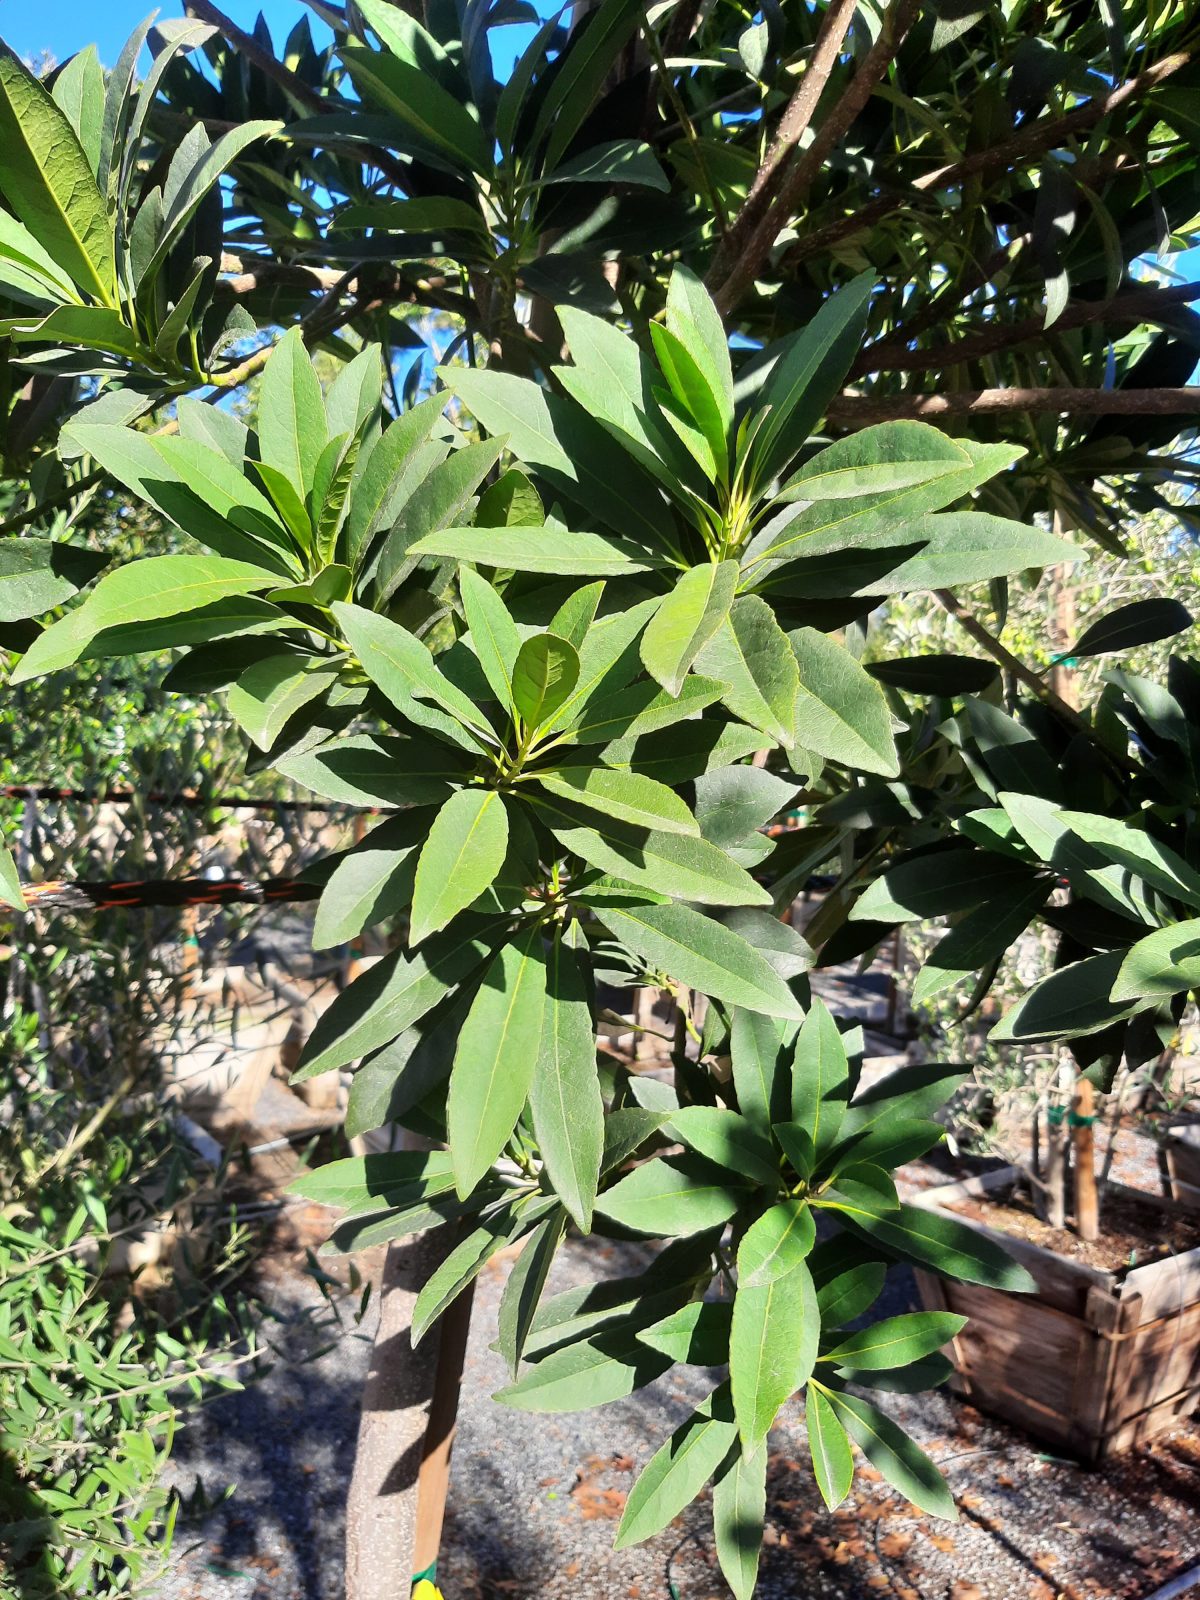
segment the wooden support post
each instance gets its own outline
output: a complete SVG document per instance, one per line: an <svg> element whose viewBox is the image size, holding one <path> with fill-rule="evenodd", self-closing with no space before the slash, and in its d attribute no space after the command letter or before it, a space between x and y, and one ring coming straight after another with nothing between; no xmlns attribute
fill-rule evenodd
<svg viewBox="0 0 1200 1600"><path fill-rule="evenodd" d="M1095 1241L1099 1235L1099 1214L1094 1157L1094 1133L1095 1101L1093 1085L1087 1078L1079 1078L1074 1096L1072 1134L1074 1150L1074 1207L1076 1232L1083 1241Z"/></svg>
<svg viewBox="0 0 1200 1600"><path fill-rule="evenodd" d="M442 1318L437 1365L418 1480L416 1525L413 1554L413 1575L426 1572L436 1563L441 1541L449 1483L451 1450L454 1440L474 1292L474 1285L458 1297Z"/></svg>

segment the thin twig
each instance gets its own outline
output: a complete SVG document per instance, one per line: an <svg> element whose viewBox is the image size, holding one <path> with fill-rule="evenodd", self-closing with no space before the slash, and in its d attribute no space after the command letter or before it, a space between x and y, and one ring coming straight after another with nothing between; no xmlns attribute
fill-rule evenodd
<svg viewBox="0 0 1200 1600"><path fill-rule="evenodd" d="M1015 655L972 614L968 612L953 593L944 589L937 589L933 592L940 605L957 621L964 631L992 656L1001 666L1072 727L1092 738L1092 730L1078 712L1065 701L1040 677Z"/></svg>

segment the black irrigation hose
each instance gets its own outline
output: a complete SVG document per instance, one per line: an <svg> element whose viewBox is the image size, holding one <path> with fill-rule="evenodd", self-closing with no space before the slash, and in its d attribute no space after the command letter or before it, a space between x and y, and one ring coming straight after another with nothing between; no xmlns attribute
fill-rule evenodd
<svg viewBox="0 0 1200 1600"><path fill-rule="evenodd" d="M67 801L85 804L131 804L138 801L159 806L176 806L195 809L224 809L303 813L309 812L328 813L346 812L367 815L388 814L399 807L358 807L338 802L259 799L243 796L206 797L189 791L175 793L153 790L143 794L127 789L92 791L51 786L3 785L0 789L0 798Z"/></svg>
<svg viewBox="0 0 1200 1600"><path fill-rule="evenodd" d="M185 878L114 882L69 882L58 880L21 886L27 910L47 911L106 910L122 908L212 906L242 903L257 904L310 901L320 897L320 886L297 878L285 877L257 880L242 878L213 879L191 877Z"/></svg>

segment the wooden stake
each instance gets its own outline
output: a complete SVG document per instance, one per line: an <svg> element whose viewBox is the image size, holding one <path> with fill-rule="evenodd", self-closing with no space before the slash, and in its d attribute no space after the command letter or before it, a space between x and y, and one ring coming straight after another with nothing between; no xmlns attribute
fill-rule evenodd
<svg viewBox="0 0 1200 1600"><path fill-rule="evenodd" d="M1076 1232L1083 1241L1095 1241L1099 1235L1099 1211L1094 1159L1094 1135L1095 1099L1093 1084L1087 1078L1080 1078L1076 1087L1073 1105L1074 1118L1072 1128L1074 1151L1074 1207Z"/></svg>
<svg viewBox="0 0 1200 1600"><path fill-rule="evenodd" d="M437 1356L437 1367L418 1479L417 1518L413 1551L413 1574L420 1574L432 1567L438 1558L449 1484L451 1451L454 1440L474 1292L474 1284L454 1301L443 1316Z"/></svg>

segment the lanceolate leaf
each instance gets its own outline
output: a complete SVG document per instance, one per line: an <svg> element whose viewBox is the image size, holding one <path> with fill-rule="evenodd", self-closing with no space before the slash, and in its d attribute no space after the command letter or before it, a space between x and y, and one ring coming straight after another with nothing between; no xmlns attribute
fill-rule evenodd
<svg viewBox="0 0 1200 1600"><path fill-rule="evenodd" d="M460 595L475 651L488 682L500 703L510 710L513 706L512 672L520 647L520 638L516 625L498 593L470 568L463 568L459 575Z"/></svg>
<svg viewBox="0 0 1200 1600"><path fill-rule="evenodd" d="M0 542L0 622L11 622L36 617L67 600L100 571L107 562L104 556L78 546L46 539L9 537Z"/></svg>
<svg viewBox="0 0 1200 1600"><path fill-rule="evenodd" d="M1157 930L1135 943L1125 954L1109 994L1115 1003L1128 1003L1170 996L1200 986L1200 920L1190 920Z"/></svg>
<svg viewBox="0 0 1200 1600"><path fill-rule="evenodd" d="M531 527L516 526L499 528L446 528L422 536L409 547L410 554L457 558L499 568L525 572L608 577L645 571L649 564L635 551L617 541L596 534L570 532L564 528L551 526Z"/></svg>
<svg viewBox="0 0 1200 1600"><path fill-rule="evenodd" d="M565 1222L561 1209L540 1224L526 1243L506 1282L498 1314L498 1344L513 1377L517 1374L525 1344L551 1266L561 1240Z"/></svg>
<svg viewBox="0 0 1200 1600"><path fill-rule="evenodd" d="M832 1511L845 1500L852 1485L854 1468L853 1457L846 1431L825 1392L817 1385L810 1382L807 1388L805 1414L809 1448L818 1489L827 1507Z"/></svg>
<svg viewBox="0 0 1200 1600"><path fill-rule="evenodd" d="M880 686L842 646L812 628L802 628L788 635L799 667L799 687L796 707L795 742L830 759L888 777L897 775L899 766L886 698Z"/></svg>
<svg viewBox="0 0 1200 1600"><path fill-rule="evenodd" d="M801 1258L783 1270L778 1270L794 1253L781 1239L798 1238L797 1222L808 1210L781 1205L764 1214L746 1233L738 1250L738 1282L734 1300L730 1345L730 1378L738 1428L745 1450L759 1447L783 1404L808 1379L817 1355L820 1321L815 1288L808 1267Z"/></svg>
<svg viewBox="0 0 1200 1600"><path fill-rule="evenodd" d="M779 1166L768 1137L736 1112L712 1106L688 1106L672 1116L671 1126L685 1144L702 1156L754 1182L774 1187L779 1181Z"/></svg>
<svg viewBox="0 0 1200 1600"><path fill-rule="evenodd" d="M598 1197L594 1208L603 1215L635 1231L663 1237L683 1237L704 1231L730 1219L748 1193L733 1176L693 1157L684 1156L667 1159L656 1158L640 1166Z"/></svg>
<svg viewBox="0 0 1200 1600"><path fill-rule="evenodd" d="M697 822L683 800L664 784L640 774L595 766L571 766L537 774L541 787L553 795L578 803L624 822L658 831L697 836L700 830Z"/></svg>
<svg viewBox="0 0 1200 1600"><path fill-rule="evenodd" d="M327 423L320 385L298 328L292 328L276 347L266 365L260 384L257 425L262 461L279 471L298 491L301 502L312 487L315 468L327 439Z"/></svg>
<svg viewBox="0 0 1200 1600"><path fill-rule="evenodd" d="M965 1326L966 1318L950 1313L924 1312L893 1317L851 1334L824 1353L821 1360L865 1370L883 1370L916 1362L940 1349Z"/></svg>
<svg viewBox="0 0 1200 1600"><path fill-rule="evenodd" d="M490 887L505 859L509 837L508 814L503 800L497 791L466 787L454 794L438 812L417 864L409 938L411 947L419 944L430 934L438 931Z"/></svg>
<svg viewBox="0 0 1200 1600"><path fill-rule="evenodd" d="M344 856L324 887L313 929L313 949L325 949L354 938L365 929L401 911L411 898L416 848L425 836L430 820L429 811L419 810L384 822L359 846Z"/></svg>
<svg viewBox="0 0 1200 1600"><path fill-rule="evenodd" d="M591 1231L593 1205L598 1184L604 1133L604 1116L597 1070L592 1018L578 957L563 933L553 939L547 962L546 998L541 1041L530 1091L534 1130L555 1192L585 1234Z"/></svg>
<svg viewBox="0 0 1200 1600"><path fill-rule="evenodd" d="M533 926L504 947L486 973L462 1029L452 1071L447 1106L447 1129L457 1186L462 1197L469 1195L506 1145L528 1096L539 1054L546 993L546 969L541 929Z"/></svg>
<svg viewBox="0 0 1200 1600"><path fill-rule="evenodd" d="M672 1359L641 1344L631 1335L625 1340L601 1334L597 1338L569 1344L541 1358L516 1383L498 1392L493 1398L503 1404L532 1412L555 1413L582 1410L622 1399L661 1376L672 1364Z"/></svg>
<svg viewBox="0 0 1200 1600"><path fill-rule="evenodd" d="M718 1559L724 1576L737 1600L752 1600L757 1578L766 1510L766 1479L768 1451L765 1445L748 1455L739 1441L715 1480L712 1495L713 1522Z"/></svg>
<svg viewBox="0 0 1200 1600"><path fill-rule="evenodd" d="M809 1134L818 1157L831 1148L837 1139L846 1111L849 1094L849 1067L846 1049L836 1023L823 1000L816 996L797 1036L791 1071L791 1096L792 1120Z"/></svg>
<svg viewBox="0 0 1200 1600"><path fill-rule="evenodd" d="M845 1393L826 1390L826 1395L842 1426L874 1467L920 1509L951 1521L958 1520L957 1508L944 1479L934 1464L904 1431L867 1401Z"/></svg>
<svg viewBox="0 0 1200 1600"><path fill-rule="evenodd" d="M975 1282L1012 1292L1030 1292L1035 1286L1031 1276L987 1236L949 1217L909 1205L901 1205L898 1212L872 1217L856 1211L851 1220L872 1239L906 1260L967 1282Z"/></svg>
<svg viewBox="0 0 1200 1600"><path fill-rule="evenodd" d="M662 1529L692 1501L725 1458L734 1442L735 1430L727 1386L722 1386L705 1401L646 1465L629 1494L614 1544L615 1550L645 1540Z"/></svg>
<svg viewBox="0 0 1200 1600"><path fill-rule="evenodd" d="M660 604L642 637L641 656L648 672L672 695L678 695L685 675L703 647L721 625L727 615L735 593L739 574L737 563L730 561L691 568Z"/></svg>

